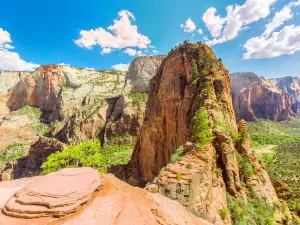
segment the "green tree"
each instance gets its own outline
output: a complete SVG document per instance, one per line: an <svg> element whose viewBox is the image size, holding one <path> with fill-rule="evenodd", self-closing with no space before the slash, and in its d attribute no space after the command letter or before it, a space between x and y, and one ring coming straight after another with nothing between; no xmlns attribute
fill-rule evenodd
<svg viewBox="0 0 300 225"><path fill-rule="evenodd" d="M212 138L212 132L209 123L208 117L206 112L204 108L200 108L199 110L193 118L192 120L193 124L192 131L193 132L192 136L193 142L194 140L197 144L199 148L201 148L205 146Z"/></svg>

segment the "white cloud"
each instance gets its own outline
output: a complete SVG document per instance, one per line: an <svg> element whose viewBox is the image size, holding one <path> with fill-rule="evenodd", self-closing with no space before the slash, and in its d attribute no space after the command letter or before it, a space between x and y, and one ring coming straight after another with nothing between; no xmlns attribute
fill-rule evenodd
<svg viewBox="0 0 300 225"><path fill-rule="evenodd" d="M158 51L156 50L154 50L152 51L154 55L157 55L158 53Z"/></svg>
<svg viewBox="0 0 300 225"><path fill-rule="evenodd" d="M271 22L265 25L265 29L266 28L263 34L263 36L264 36L268 37L273 31L282 25L288 20L292 18L294 15L292 12L292 7L299 6L300 4L300 0L296 2L291 2L285 6L284 7L283 9L276 13L274 17L271 21Z"/></svg>
<svg viewBox="0 0 300 225"><path fill-rule="evenodd" d="M0 47L4 47L2 46L6 44L4 43L10 43L12 42L10 36L10 34L6 31L1 28L0 29Z"/></svg>
<svg viewBox="0 0 300 225"><path fill-rule="evenodd" d="M213 38L213 40L207 42L207 44L212 45L225 42L226 41L231 40L238 36L241 31L245 30L245 26L264 18L266 18L270 13L270 9L272 5L277 1L275 0L248 0L242 5L230 5L226 8L227 14L225 18L219 17L221 16L216 16L216 8L210 8L204 13L203 17L203 21L210 32Z"/></svg>
<svg viewBox="0 0 300 225"><path fill-rule="evenodd" d="M102 55L111 53L112 51L112 49L110 48L103 48L101 52L100 52Z"/></svg>
<svg viewBox="0 0 300 225"><path fill-rule="evenodd" d="M300 26L290 25L291 26L286 26L278 32L273 32L270 37L260 36L252 38L246 42L243 47L247 52L243 55L244 59L249 59L270 58L275 57L286 54L294 54L295 52L300 50Z"/></svg>
<svg viewBox="0 0 300 225"><path fill-rule="evenodd" d="M124 72L128 71L129 65L130 64L115 64L117 65L113 65L112 68L115 70L123 71Z"/></svg>
<svg viewBox="0 0 300 225"><path fill-rule="evenodd" d="M56 65L70 66L70 64L60 63Z"/></svg>
<svg viewBox="0 0 300 225"><path fill-rule="evenodd" d="M212 37L215 38L219 37L221 33L223 28L223 24L225 23L226 19L215 15L217 10L215 9L217 8L211 7L213 8L209 8L203 15L202 19L205 24L207 28L210 32Z"/></svg>
<svg viewBox="0 0 300 225"><path fill-rule="evenodd" d="M185 24L181 24L180 27L184 29L184 32L192 33L193 32L196 30L196 26L194 22L189 18L186 22Z"/></svg>
<svg viewBox="0 0 300 225"><path fill-rule="evenodd" d="M149 45L149 48L157 48L155 46L151 45Z"/></svg>
<svg viewBox="0 0 300 225"><path fill-rule="evenodd" d="M6 44L3 45L3 48L10 49L14 49L15 47L11 45L6 43Z"/></svg>
<svg viewBox="0 0 300 225"><path fill-rule="evenodd" d="M12 42L9 33L1 28L0 29L0 70L9 70L28 71L32 71L36 69L39 65L31 62L26 62L25 60L21 59L18 53L10 51L11 50L15 48L10 44Z"/></svg>
<svg viewBox="0 0 300 225"><path fill-rule="evenodd" d="M137 50L130 48L128 48L124 50L124 53L128 54L130 56L134 56L139 55L137 56L142 56L143 54L141 50Z"/></svg>
<svg viewBox="0 0 300 225"><path fill-rule="evenodd" d="M202 29L198 29L197 32L198 34L202 35L203 34L203 30Z"/></svg>
<svg viewBox="0 0 300 225"><path fill-rule="evenodd" d="M80 31L80 38L74 41L78 46L90 49L98 45L103 48L102 52L106 52L110 49L120 49L130 47L134 47L142 49L146 49L151 42L150 39L146 36L138 32L138 28L136 25L132 25L132 23L135 19L134 15L130 12L125 10L118 12L119 18L113 21L113 25L108 27L107 30L101 27L89 30L84 30Z"/></svg>
<svg viewBox="0 0 300 225"><path fill-rule="evenodd" d="M89 67L85 68L85 69L90 70L96 70L93 68L87 68Z"/></svg>

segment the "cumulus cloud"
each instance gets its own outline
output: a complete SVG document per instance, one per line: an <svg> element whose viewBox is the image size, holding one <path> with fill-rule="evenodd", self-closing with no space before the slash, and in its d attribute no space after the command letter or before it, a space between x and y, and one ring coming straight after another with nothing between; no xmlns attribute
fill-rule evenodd
<svg viewBox="0 0 300 225"><path fill-rule="evenodd" d="M205 24L207 28L210 32L212 37L215 38L219 37L222 31L224 23L226 22L226 19L219 16L216 16L216 8L212 7L213 8L209 8L203 15L202 19Z"/></svg>
<svg viewBox="0 0 300 225"><path fill-rule="evenodd" d="M132 23L135 19L134 15L130 11L123 10L118 13L119 18L113 21L113 25L108 27L107 30L101 27L89 30L80 30L80 37L77 41L76 39L74 43L81 47L85 48L90 49L97 45L101 47L103 53L109 53L109 48L110 50L117 49L121 49L129 47L134 47L138 48L143 49L147 48L151 43L150 39L146 36L138 32L138 28L136 25L132 25Z"/></svg>
<svg viewBox="0 0 300 225"><path fill-rule="evenodd" d="M184 32L192 33L193 32L196 30L196 26L194 22L189 18L185 23L186 24L181 24L180 27L184 29Z"/></svg>
<svg viewBox="0 0 300 225"><path fill-rule="evenodd" d="M112 51L112 49L110 48L103 48L101 52L100 52L102 55L111 53Z"/></svg>
<svg viewBox="0 0 300 225"><path fill-rule="evenodd" d="M293 7L300 6L300 0L296 0L298 1L291 2L284 6L280 11L276 12L274 16L270 22L265 25L265 30L261 36L254 37L250 39L245 43L243 47L246 51L243 56L244 59L248 59L269 58L275 57L286 54L294 54L295 52L300 50L300 26L290 25L291 26L286 26L278 32L273 32L278 28L284 24L288 20L294 17L292 10Z"/></svg>
<svg viewBox="0 0 300 225"><path fill-rule="evenodd" d="M203 34L203 30L202 29L198 29L197 32L198 34L202 35Z"/></svg>
<svg viewBox="0 0 300 225"><path fill-rule="evenodd" d="M210 32L213 40L207 42L207 44L212 45L225 42L226 41L231 40L238 36L240 32L244 30L246 26L261 19L266 18L270 13L270 9L272 5L277 1L275 0L248 0L242 5L230 5L226 8L227 14L224 18L216 14L216 9L212 7L207 10L203 15L203 21Z"/></svg>
<svg viewBox="0 0 300 225"><path fill-rule="evenodd" d="M247 52L243 55L244 59L249 59L270 58L275 57L286 54L294 54L295 52L300 50L300 26L290 25L291 26L286 26L278 32L273 32L270 37L260 36L252 38L246 42L243 47Z"/></svg>
<svg viewBox="0 0 300 225"><path fill-rule="evenodd" d="M28 71L32 71L38 67L40 65L30 62L26 62L25 60L21 59L18 53L10 51L15 48L10 44L8 44L12 42L10 36L9 32L6 31L1 28L0 29L0 70L9 70Z"/></svg>
<svg viewBox="0 0 300 225"><path fill-rule="evenodd" d="M299 6L300 4L300 0L296 2L292 2L283 7L283 9L276 13L271 22L265 25L265 30L263 34L263 36L268 36L279 27L284 24L287 20L291 19L294 15L292 12L292 7Z"/></svg>
<svg viewBox="0 0 300 225"><path fill-rule="evenodd" d="M154 50L152 51L154 55L157 55L158 53L158 51L156 50Z"/></svg>
<svg viewBox="0 0 300 225"><path fill-rule="evenodd" d="M130 48L128 48L124 50L124 53L128 54L130 56L134 56L139 55L137 56L142 56L143 54L141 50L137 50Z"/></svg>
<svg viewBox="0 0 300 225"><path fill-rule="evenodd" d="M117 65L113 65L112 68L115 70L123 71L124 72L128 71L129 65L130 64L115 64Z"/></svg>

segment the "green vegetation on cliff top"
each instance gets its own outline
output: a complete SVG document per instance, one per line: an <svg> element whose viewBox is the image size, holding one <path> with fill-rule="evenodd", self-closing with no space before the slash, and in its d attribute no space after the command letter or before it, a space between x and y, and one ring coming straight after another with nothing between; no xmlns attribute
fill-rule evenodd
<svg viewBox="0 0 300 225"><path fill-rule="evenodd" d="M122 165L127 164L131 156L133 148L126 146L110 146L102 148L100 143L97 139L97 141L92 141L84 142L76 146L70 146L62 152L57 152L50 155L40 168L44 169L42 174L47 174L52 172L57 171L63 168L86 167L91 167L97 169L102 172L106 173L109 166Z"/></svg>

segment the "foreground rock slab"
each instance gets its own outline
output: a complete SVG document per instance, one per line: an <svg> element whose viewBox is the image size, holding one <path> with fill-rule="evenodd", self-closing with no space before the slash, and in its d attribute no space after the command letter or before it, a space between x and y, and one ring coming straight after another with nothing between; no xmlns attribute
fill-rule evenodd
<svg viewBox="0 0 300 225"><path fill-rule="evenodd" d="M210 225L212 224L188 212L182 205L177 202L165 197L160 194L152 194L142 189L133 187L119 180L112 175L98 175L103 184L102 188L94 193L92 197L74 213L60 218L56 218L51 216L30 219L18 218L0 213L0 224L11 225L30 225L34 224L41 225L47 224L56 225L80 225L84 224L93 225L108 225L112 224L121 225L136 225L145 224L150 225L154 224L173 225ZM18 190L23 187L24 192L35 190L35 184L40 182L46 177L33 177L24 179L0 183L0 209L5 207L5 202L12 194L15 199L22 190L14 194L13 190ZM84 179L75 184L73 183L67 184L68 181L62 181L66 191L78 189L72 186L83 187ZM43 186L36 186L37 190L41 190L41 194L47 194L54 189L47 187L38 189ZM62 202L51 201L52 205L65 205L66 201ZM22 201L30 202L39 200L33 198L29 200L23 197ZM68 172L73 170L75 169L68 169ZM53 181L52 185L56 186ZM48 182L46 185L51 186Z"/></svg>
<svg viewBox="0 0 300 225"><path fill-rule="evenodd" d="M91 168L79 168L75 169L64 169L58 172L52 173L38 179L27 185L21 190L16 192L7 202L2 210L5 215L21 218L34 218L54 216L55 217L61 217L76 211L80 206L90 199L93 193L100 187L103 182L97 171Z"/></svg>

